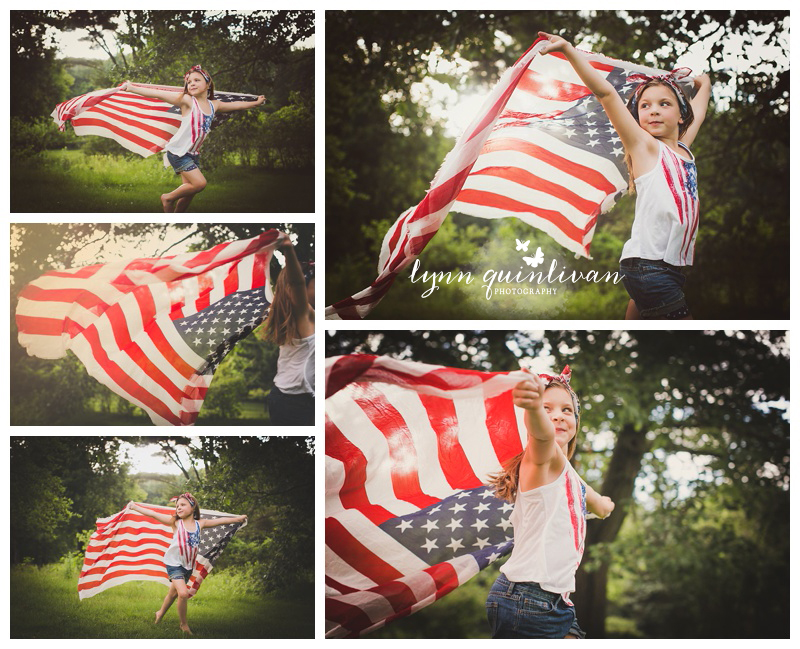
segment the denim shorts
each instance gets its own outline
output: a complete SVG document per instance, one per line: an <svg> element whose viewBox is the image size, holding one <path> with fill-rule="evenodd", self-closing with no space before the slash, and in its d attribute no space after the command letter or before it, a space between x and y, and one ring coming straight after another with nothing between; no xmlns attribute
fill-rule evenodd
<svg viewBox="0 0 800 649"><path fill-rule="evenodd" d="M168 151L166 153L168 160L177 175L183 172L187 172L199 168L198 164L199 154L192 154L188 153L182 156L176 155Z"/></svg>
<svg viewBox="0 0 800 649"><path fill-rule="evenodd" d="M543 590L536 582L511 582L501 573L492 587L486 602L487 614L491 630L492 638L564 638L569 634L582 639L585 635L578 625L574 607L567 603L561 595Z"/></svg>
<svg viewBox="0 0 800 649"><path fill-rule="evenodd" d="M185 568L181 566L174 566L166 565L166 570L170 581L174 579L181 579L188 583L193 571Z"/></svg>
<svg viewBox="0 0 800 649"><path fill-rule="evenodd" d="M625 258L620 263L620 271L623 276L623 284L636 305L642 319L682 319L689 317L689 309L682 289L686 279L680 269L661 260L652 260L637 258Z"/></svg>

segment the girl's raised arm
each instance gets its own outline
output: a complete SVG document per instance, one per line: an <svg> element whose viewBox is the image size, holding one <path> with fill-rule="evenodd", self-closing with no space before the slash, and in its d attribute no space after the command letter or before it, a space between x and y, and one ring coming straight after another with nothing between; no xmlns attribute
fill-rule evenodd
<svg viewBox="0 0 800 649"><path fill-rule="evenodd" d="M607 496L602 496L598 493L584 481L581 478L581 482L584 484L586 491L586 501L587 509L601 519L607 518L615 508L615 503Z"/></svg>
<svg viewBox="0 0 800 649"><path fill-rule="evenodd" d="M308 314L311 308L308 301L305 279L300 263L295 252L294 245L287 234L286 238L280 243L278 247L285 256L285 267L284 272L288 273L288 284L291 289L291 297L293 310L296 317L302 317Z"/></svg>
<svg viewBox="0 0 800 649"><path fill-rule="evenodd" d="M547 39L551 42L541 50L542 54L559 51L563 53L583 82L599 100L628 153L635 157L635 151L646 149L652 152L657 151L658 145L654 138L642 129L612 85L592 67L587 59L562 37L539 32L539 36Z"/></svg>
<svg viewBox="0 0 800 649"><path fill-rule="evenodd" d="M228 524L232 524L247 521L247 516L245 515L235 517L227 517L215 519L201 519L202 527L207 528Z"/></svg>
<svg viewBox="0 0 800 649"><path fill-rule="evenodd" d="M179 92L158 90L154 89L141 87L128 81L123 85L123 90L137 94L146 97L159 99L176 106L180 106L185 93Z"/></svg>
<svg viewBox="0 0 800 649"><path fill-rule="evenodd" d="M215 110L220 113L233 112L239 110L247 109L258 106L265 103L265 96L258 96L258 99L254 101L223 102L218 100L214 100L215 104Z"/></svg>
<svg viewBox="0 0 800 649"><path fill-rule="evenodd" d="M172 525L172 517L140 506L132 501L127 504L127 509L135 511L143 515L151 517L164 524L168 525Z"/></svg>
<svg viewBox="0 0 800 649"><path fill-rule="evenodd" d="M680 139L686 146L690 146L695 138L706 116L708 104L710 99L711 89L710 75L702 74L694 78L694 84L697 88L695 95L689 102L692 108L694 119Z"/></svg>
<svg viewBox="0 0 800 649"><path fill-rule="evenodd" d="M539 465L551 461L557 451L555 439L555 429L543 405L545 385L541 378L536 374L531 374L528 380L522 381L515 386L512 392L513 404L525 410L524 420L529 438L529 442L526 449L525 460L529 460L534 464Z"/></svg>

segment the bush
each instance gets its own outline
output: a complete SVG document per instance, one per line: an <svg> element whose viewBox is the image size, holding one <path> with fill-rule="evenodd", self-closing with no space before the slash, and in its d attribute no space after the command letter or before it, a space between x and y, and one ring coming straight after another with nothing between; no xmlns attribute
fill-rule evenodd
<svg viewBox="0 0 800 649"><path fill-rule="evenodd" d="M12 117L10 127L10 141L12 157L24 158L40 154L46 150L77 146L77 138L71 128L67 127L64 132L59 131L50 117L40 117L32 121L24 120L18 117Z"/></svg>

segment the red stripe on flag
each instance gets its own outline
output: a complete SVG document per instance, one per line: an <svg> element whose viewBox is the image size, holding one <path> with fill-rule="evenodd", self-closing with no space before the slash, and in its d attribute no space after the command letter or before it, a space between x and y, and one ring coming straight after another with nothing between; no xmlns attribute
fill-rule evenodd
<svg viewBox="0 0 800 649"><path fill-rule="evenodd" d="M131 119L109 111L104 107L98 105L92 109L91 113L103 115L123 124L134 127L149 133L160 139L170 140L174 133L163 129L149 123L147 120L140 117L136 119Z"/></svg>
<svg viewBox="0 0 800 649"><path fill-rule="evenodd" d="M165 569L160 571L146 570L141 569L137 570L127 570L108 573L99 579L90 581L79 581L78 586L79 591L91 589L101 585L109 580L127 576L133 579L143 576L161 577L167 580L167 574Z"/></svg>
<svg viewBox="0 0 800 649"><path fill-rule="evenodd" d="M375 554L365 546L343 525L336 519L329 517L325 519L325 543L335 554L363 575L377 583L383 583L390 580L397 579L403 576L396 568Z"/></svg>
<svg viewBox="0 0 800 649"><path fill-rule="evenodd" d="M520 89L533 94L542 99L568 102L577 100L592 94L590 90L584 85L573 84L565 81L556 81L533 70L527 69L516 86Z"/></svg>
<svg viewBox="0 0 800 649"><path fill-rule="evenodd" d="M161 151L163 147L162 144L150 141L137 136L124 129L118 127L103 120L99 120L88 117L80 117L72 120L73 126L77 127L82 126L96 126L105 129L122 137L126 140L154 153Z"/></svg>

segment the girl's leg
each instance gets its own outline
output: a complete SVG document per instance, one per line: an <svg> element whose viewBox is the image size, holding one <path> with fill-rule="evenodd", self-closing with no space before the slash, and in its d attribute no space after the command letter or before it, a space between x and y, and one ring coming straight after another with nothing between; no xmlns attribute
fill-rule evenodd
<svg viewBox="0 0 800 649"><path fill-rule="evenodd" d="M631 320L640 319L639 311L633 299L630 299L627 308L625 318L627 320Z"/></svg>
<svg viewBox="0 0 800 649"><path fill-rule="evenodd" d="M182 213L187 211L188 207L192 200L195 194L192 194L178 199L175 204L175 213Z"/></svg>
<svg viewBox="0 0 800 649"><path fill-rule="evenodd" d="M159 623L174 601L177 598L178 594L173 581L170 581L170 589L163 602L160 610L156 612L155 624Z"/></svg>
<svg viewBox="0 0 800 649"><path fill-rule="evenodd" d="M193 196L204 189L206 185L206 180L199 169L194 169L190 171L181 172L183 183L175 190L167 194L161 195L161 201L165 212L170 213L175 211L176 203L180 198Z"/></svg>
<svg viewBox="0 0 800 649"><path fill-rule="evenodd" d="M191 635L191 631L187 622L187 606L189 595L187 587L184 581L180 579L177 579L172 582L177 591L177 599L178 597L177 608L181 630Z"/></svg>

